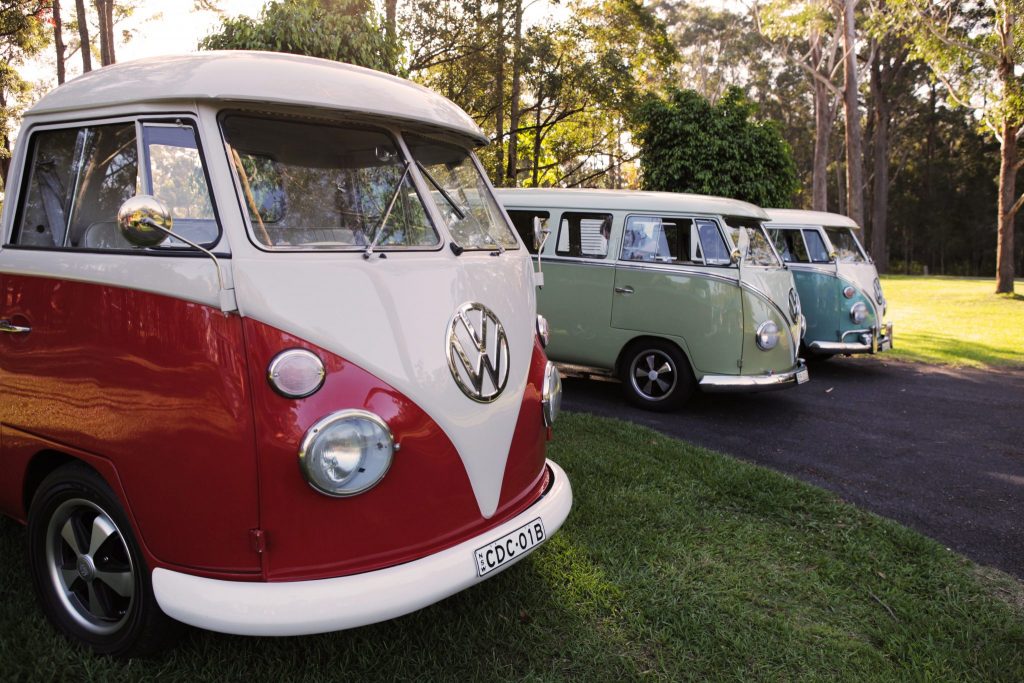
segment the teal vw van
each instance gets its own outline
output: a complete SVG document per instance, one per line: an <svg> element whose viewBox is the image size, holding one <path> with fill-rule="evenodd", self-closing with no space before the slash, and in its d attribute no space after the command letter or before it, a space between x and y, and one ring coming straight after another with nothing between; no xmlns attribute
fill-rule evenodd
<svg viewBox="0 0 1024 683"><path fill-rule="evenodd" d="M838 354L873 353L893 348L893 324L883 322L887 307L876 268L857 237L859 226L850 218L834 213L783 209L767 209L771 222L766 226L778 251L792 271L807 321L804 345L809 355L825 358Z"/></svg>
<svg viewBox="0 0 1024 683"><path fill-rule="evenodd" d="M569 189L506 189L497 193L526 244L533 247L544 284L538 295L538 308L549 323L548 357L554 361L612 373L621 380L627 400L643 408L666 411L678 406L696 389L711 392L756 391L796 386L809 378L798 352L802 323L800 301L792 278L762 227L767 215L757 206L729 199L672 193Z"/></svg>

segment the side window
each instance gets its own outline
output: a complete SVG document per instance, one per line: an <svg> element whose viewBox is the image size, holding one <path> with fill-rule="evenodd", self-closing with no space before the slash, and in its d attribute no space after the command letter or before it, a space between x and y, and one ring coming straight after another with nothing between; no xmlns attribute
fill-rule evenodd
<svg viewBox="0 0 1024 683"><path fill-rule="evenodd" d="M790 263L806 263L811 262L800 230L788 229L774 229L769 231L777 250L780 254L785 262Z"/></svg>
<svg viewBox="0 0 1024 683"><path fill-rule="evenodd" d="M193 128L179 124L144 124L143 129L144 152L148 173L145 180L146 193L159 198L169 209L174 222L173 230L194 242L208 246L217 241L219 231L215 218L208 185ZM170 238L163 247L187 246L183 242Z"/></svg>
<svg viewBox="0 0 1024 683"><path fill-rule="evenodd" d="M708 265L731 265L731 256L718 226L713 220L699 219L695 221L703 253L704 263Z"/></svg>
<svg viewBox="0 0 1024 683"><path fill-rule="evenodd" d="M830 262L828 251L820 234L817 230L802 230L805 239L809 257L811 262L820 263L826 263Z"/></svg>
<svg viewBox="0 0 1024 683"><path fill-rule="evenodd" d="M517 232L531 255L537 253L537 246L534 242L533 219L537 217L541 218L543 224L547 225L550 217L550 213L546 211L514 210L507 210L509 215Z"/></svg>
<svg viewBox="0 0 1024 683"><path fill-rule="evenodd" d="M633 261L660 262L687 265L730 265L729 253L716 223L712 220L675 217L630 216L627 220L623 241L622 259Z"/></svg>
<svg viewBox="0 0 1024 683"><path fill-rule="evenodd" d="M48 247L87 247L85 235L110 228L116 230L116 214L122 203L136 194L138 186L138 165L135 127L133 123L39 132L33 135L30 155L31 163L27 188L11 244Z"/></svg>
<svg viewBox="0 0 1024 683"><path fill-rule="evenodd" d="M556 254L562 256L569 256L586 258L605 259L608 253L608 245L613 219L612 214L590 213L564 213L561 218L556 246Z"/></svg>

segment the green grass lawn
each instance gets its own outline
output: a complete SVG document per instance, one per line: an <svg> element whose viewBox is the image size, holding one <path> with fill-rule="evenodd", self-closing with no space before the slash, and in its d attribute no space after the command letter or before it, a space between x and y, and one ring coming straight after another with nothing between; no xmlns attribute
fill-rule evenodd
<svg viewBox="0 0 1024 683"><path fill-rule="evenodd" d="M636 678L712 680L903 680L1024 681L1024 591L1016 581L979 567L914 532L841 502L828 493L763 469L675 441L643 428L583 415L566 415L560 420L550 454L569 471L577 495L573 513L562 531L523 562L482 585L405 618L353 631L290 639L239 638L193 630L175 651L160 659L119 664L73 650L47 626L31 599L23 560L24 530L7 520L0 523L0 680L294 681L392 679L617 681Z"/></svg>
<svg viewBox="0 0 1024 683"><path fill-rule="evenodd" d="M882 278L883 288L889 303L888 319L894 322L894 337L896 346L891 355L903 359L960 366L987 367L1024 367L1024 281L1016 280L1016 295L995 295L995 278L977 279L971 278L902 276L887 276Z"/></svg>

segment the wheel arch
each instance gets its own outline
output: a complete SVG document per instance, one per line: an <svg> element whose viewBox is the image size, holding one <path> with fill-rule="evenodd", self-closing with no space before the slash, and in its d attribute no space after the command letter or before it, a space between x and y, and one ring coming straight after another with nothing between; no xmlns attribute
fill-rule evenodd
<svg viewBox="0 0 1024 683"><path fill-rule="evenodd" d="M692 376L696 378L696 370L694 366L688 350L684 341L677 338L659 335L643 334L639 334L628 341L622 346L616 358L613 369L614 375L620 377L625 359L629 350L635 346L647 341L670 344L677 348L685 359L688 365Z"/></svg>

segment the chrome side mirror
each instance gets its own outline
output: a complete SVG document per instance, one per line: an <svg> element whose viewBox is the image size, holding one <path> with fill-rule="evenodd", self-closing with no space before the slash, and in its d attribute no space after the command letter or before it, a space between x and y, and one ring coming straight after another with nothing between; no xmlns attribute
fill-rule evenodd
<svg viewBox="0 0 1024 683"><path fill-rule="evenodd" d="M122 236L134 246L146 248L158 246L166 240L172 228L173 219L168 208L162 201L151 195L136 195L122 204L117 215L117 223Z"/></svg>
<svg viewBox="0 0 1024 683"><path fill-rule="evenodd" d="M735 265L739 264L742 258L741 252L739 248L734 248L730 255L731 263Z"/></svg>
<svg viewBox="0 0 1024 683"><path fill-rule="evenodd" d="M829 257L831 261L838 261L838 252L834 250L829 252Z"/></svg>

